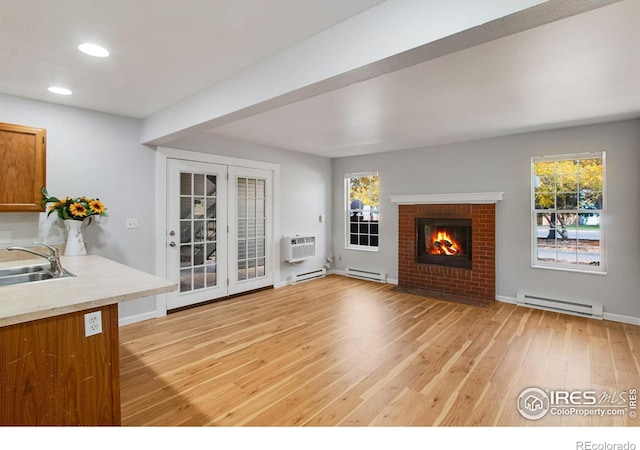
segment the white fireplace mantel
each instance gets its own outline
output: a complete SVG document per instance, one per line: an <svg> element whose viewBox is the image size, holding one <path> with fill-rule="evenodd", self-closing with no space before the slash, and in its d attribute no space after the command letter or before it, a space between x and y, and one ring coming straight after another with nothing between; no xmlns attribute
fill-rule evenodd
<svg viewBox="0 0 640 450"><path fill-rule="evenodd" d="M503 192L483 192L481 193L460 193L438 194L395 195L390 196L391 202L403 205L430 204L492 204L502 200Z"/></svg>

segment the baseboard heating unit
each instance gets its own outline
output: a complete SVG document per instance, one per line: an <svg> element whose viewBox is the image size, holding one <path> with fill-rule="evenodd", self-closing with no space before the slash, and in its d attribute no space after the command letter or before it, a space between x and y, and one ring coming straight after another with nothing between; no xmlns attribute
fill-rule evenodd
<svg viewBox="0 0 640 450"><path fill-rule="evenodd" d="M603 320L603 309L602 305L594 305L582 303L574 301L556 299L517 292L517 305L529 307L544 310L568 314Z"/></svg>
<svg viewBox="0 0 640 450"><path fill-rule="evenodd" d="M379 282L386 282L386 274L384 273L353 268L345 268L345 275L350 277L362 279Z"/></svg>
<svg viewBox="0 0 640 450"><path fill-rule="evenodd" d="M292 276L292 280L290 281L294 284L314 279L321 278L326 276L326 268L321 268L317 269L310 270L306 272L300 273Z"/></svg>

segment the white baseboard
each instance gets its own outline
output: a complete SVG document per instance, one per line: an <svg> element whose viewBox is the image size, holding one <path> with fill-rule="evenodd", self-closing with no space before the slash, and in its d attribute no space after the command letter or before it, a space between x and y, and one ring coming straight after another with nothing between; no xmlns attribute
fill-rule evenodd
<svg viewBox="0 0 640 450"><path fill-rule="evenodd" d="M504 303L517 304L517 300L516 298L504 296L496 295L496 300L497 300Z"/></svg>
<svg viewBox="0 0 640 450"><path fill-rule="evenodd" d="M635 325L640 325L640 318L630 316L622 315L611 313L604 312L602 317L606 320L628 324Z"/></svg>
<svg viewBox="0 0 640 450"><path fill-rule="evenodd" d="M622 323L634 325L640 325L640 318L631 316L617 314L604 312L602 317L606 320ZM497 295L495 299L503 303L516 304L517 302L516 298L504 296Z"/></svg>
<svg viewBox="0 0 640 450"><path fill-rule="evenodd" d="M120 327L131 324L147 320L154 319L158 316L155 310L146 313L120 318L118 322L119 326Z"/></svg>

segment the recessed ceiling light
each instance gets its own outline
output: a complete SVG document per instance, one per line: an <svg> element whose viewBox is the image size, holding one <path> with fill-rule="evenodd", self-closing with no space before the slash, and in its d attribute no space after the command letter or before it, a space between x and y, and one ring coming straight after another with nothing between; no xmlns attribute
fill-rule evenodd
<svg viewBox="0 0 640 450"><path fill-rule="evenodd" d="M78 49L82 52L88 55L96 57L108 57L110 53L106 49L98 45L89 43L85 43L78 46Z"/></svg>
<svg viewBox="0 0 640 450"><path fill-rule="evenodd" d="M52 86L48 88L48 92L49 91L56 94L63 95L70 95L73 93L68 89L62 87Z"/></svg>

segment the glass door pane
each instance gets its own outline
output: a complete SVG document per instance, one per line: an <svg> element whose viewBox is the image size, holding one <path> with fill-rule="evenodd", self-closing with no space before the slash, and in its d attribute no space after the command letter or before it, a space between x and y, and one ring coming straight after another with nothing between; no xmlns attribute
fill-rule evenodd
<svg viewBox="0 0 640 450"><path fill-rule="evenodd" d="M227 248L227 166L191 161L167 159L167 278L179 285L177 290L167 294L167 311L219 298L228 295Z"/></svg>
<svg viewBox="0 0 640 450"><path fill-rule="evenodd" d="M217 195L216 185L218 176L199 173L181 172L180 207L180 292L202 289L217 286Z"/></svg>
<svg viewBox="0 0 640 450"><path fill-rule="evenodd" d="M257 178L238 177L236 181L237 202L236 217L237 225L236 230L237 252L237 280L248 280L260 278L265 276L265 258L266 240L265 229L266 191L265 186L266 180Z"/></svg>

